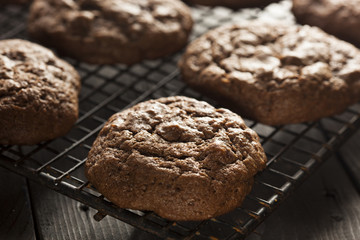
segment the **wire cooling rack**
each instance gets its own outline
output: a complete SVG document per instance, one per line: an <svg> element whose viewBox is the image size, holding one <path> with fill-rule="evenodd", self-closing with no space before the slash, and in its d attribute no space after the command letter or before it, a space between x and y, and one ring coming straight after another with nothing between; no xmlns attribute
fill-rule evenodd
<svg viewBox="0 0 360 240"><path fill-rule="evenodd" d="M111 216L162 238L175 239L241 239L250 233L326 159L360 127L360 104L356 104L348 108L343 114L324 119L318 122L273 127L246 120L247 124L259 134L262 143L269 159L266 170L256 176L253 190L246 198L242 206L227 214L202 222L173 222L159 217L151 212L136 211L118 208L108 201L91 186L84 175L84 164L88 152L93 142L104 123L111 115L144 100L173 95L184 95L207 101L216 106L220 105L186 86L181 80L177 68L177 62L181 53L155 61L147 61L128 67L121 65L89 65L69 59L65 59L73 64L82 76L82 88L80 96L80 117L73 129L64 137L32 146L0 146L0 166L22 175L98 210L95 219L99 221L107 215ZM192 39L211 28L225 23L257 18L275 18L287 21L293 21L288 0L271 5L264 10L256 9L246 9L235 12L225 8L193 8L195 23ZM27 38L26 31L27 7L1 7L0 12L0 38Z"/></svg>

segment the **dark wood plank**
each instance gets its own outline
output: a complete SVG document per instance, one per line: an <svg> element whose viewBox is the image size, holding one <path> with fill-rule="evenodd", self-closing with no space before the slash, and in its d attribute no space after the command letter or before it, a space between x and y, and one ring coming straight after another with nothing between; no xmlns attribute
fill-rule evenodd
<svg viewBox="0 0 360 240"><path fill-rule="evenodd" d="M98 222L93 219L93 215L97 212L95 210L85 207L78 202L35 183L31 183L30 186L32 198L34 202L34 213L36 218L36 222L39 227L39 231L40 239L65 239L69 240L88 239L114 240L125 239L150 239L158 239L153 236L111 217L107 216L102 221Z"/></svg>
<svg viewBox="0 0 360 240"><path fill-rule="evenodd" d="M356 240L360 239L360 197L356 190L345 173L341 165L336 158L330 159L309 179L288 199L255 231L247 240L278 240L299 239L334 240L343 239L352 240Z"/></svg>
<svg viewBox="0 0 360 240"><path fill-rule="evenodd" d="M31 206L27 189L27 184L26 179L8 171L7 169L0 168L0 235L0 239L13 240L11 239L18 240L18 239L25 240L32 240L36 239L36 233L35 235L34 225L32 217Z"/></svg>
<svg viewBox="0 0 360 240"><path fill-rule="evenodd" d="M343 165L350 176L359 193L360 193L360 131L358 131L351 139L347 141L347 143L343 146L339 152L340 158L343 164Z"/></svg>

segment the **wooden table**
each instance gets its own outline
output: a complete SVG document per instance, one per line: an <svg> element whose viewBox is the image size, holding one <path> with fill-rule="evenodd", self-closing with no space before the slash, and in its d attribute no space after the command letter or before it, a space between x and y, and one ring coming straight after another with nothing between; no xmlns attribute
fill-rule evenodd
<svg viewBox="0 0 360 240"><path fill-rule="evenodd" d="M78 202L1 168L0 169L0 228L0 239L12 240L51 239L67 239L71 240L86 239L158 239L151 235L136 229L111 217L105 217L100 223L93 220L94 210L82 205ZM312 176L263 223L246 239L253 240L307 239L328 240L350 239L355 240L360 239L360 196L342 166L338 157L333 157L325 162L323 166ZM341 157L358 166L360 176L360 132L357 132L342 148L339 152Z"/></svg>

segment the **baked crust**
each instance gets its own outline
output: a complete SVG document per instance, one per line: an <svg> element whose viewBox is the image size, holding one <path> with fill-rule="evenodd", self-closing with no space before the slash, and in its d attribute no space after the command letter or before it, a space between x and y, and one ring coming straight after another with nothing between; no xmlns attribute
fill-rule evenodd
<svg viewBox="0 0 360 240"><path fill-rule="evenodd" d="M357 0L335 1L331 0L319 0L315 1L309 0L293 0L292 11L299 23L312 25L320 28L327 32L352 43L360 47L360 20L360 2Z"/></svg>
<svg viewBox="0 0 360 240"><path fill-rule="evenodd" d="M217 109L204 102L185 97L169 97L144 102L111 117L99 134L90 151L85 165L86 175L90 182L107 198L120 207L125 208L153 211L162 217L173 220L198 220L207 219L227 212L240 205L244 198L251 190L254 175L265 167L266 157L256 133L247 127L241 117L225 109Z"/></svg>
<svg viewBox="0 0 360 240"><path fill-rule="evenodd" d="M276 22L250 21L239 24L226 25L210 31L190 44L179 63L184 81L196 88L223 102L230 103L232 108L245 117L267 124L276 125L311 121L342 112L348 106L358 101L360 97L360 51L352 45L338 39L315 27L306 26L286 25Z"/></svg>
<svg viewBox="0 0 360 240"><path fill-rule="evenodd" d="M0 41L0 126L2 126L0 133L0 144L34 144L61 136L67 133L73 125L77 119L78 113L78 95L80 87L80 79L78 74L72 66L56 57L51 51L39 45L23 40L14 39Z"/></svg>
<svg viewBox="0 0 360 240"><path fill-rule="evenodd" d="M175 52L183 47L186 43L193 24L189 8L183 2L176 0L82 0L77 1L71 0L36 0L31 7L28 26L28 31L31 37L47 45L54 47L64 54L86 62L101 64L121 63L128 64L133 64L146 59L152 59L162 57Z"/></svg>

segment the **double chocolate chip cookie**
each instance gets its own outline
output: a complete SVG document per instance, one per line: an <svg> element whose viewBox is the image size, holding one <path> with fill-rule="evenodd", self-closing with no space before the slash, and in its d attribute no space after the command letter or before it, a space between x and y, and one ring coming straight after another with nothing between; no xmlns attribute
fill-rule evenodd
<svg viewBox="0 0 360 240"><path fill-rule="evenodd" d="M126 208L153 211L162 217L173 220L198 220L207 219L228 212L241 204L246 194L250 192L253 182L253 176L265 167L266 157L256 133L247 127L241 117L225 109L217 109L206 103L185 97L168 97L141 103L131 108L112 116L101 130L90 151L86 163L86 175L90 182L108 199L122 208Z"/></svg>
<svg viewBox="0 0 360 240"><path fill-rule="evenodd" d="M311 121L342 112L350 105L360 100L360 51L352 45L336 38L315 27L282 24L278 22L265 22L259 20L223 26L205 34L189 45L186 52L179 63L184 81L190 85L223 102L228 103L242 115L265 124L276 125Z"/></svg>
<svg viewBox="0 0 360 240"><path fill-rule="evenodd" d="M179 0L76 0L36 0L31 7L28 28L29 34L35 39L49 46L54 47L64 54L86 62L101 64L121 63L128 64L133 64L145 59L154 59L173 53L182 48L186 43L193 24L189 8Z"/></svg>
<svg viewBox="0 0 360 240"><path fill-rule="evenodd" d="M360 8L360 0L354 0L338 1L330 0L319 0L315 1L309 0L293 0L293 5L292 10L298 21L303 24L307 24L317 26L327 32L352 43L360 47Z"/></svg>
<svg viewBox="0 0 360 240"><path fill-rule="evenodd" d="M21 40L2 40L0 43L0 124L1 128L0 135L0 144L34 144L61 136L67 133L73 125L77 119L78 113L78 95L80 88L80 79L78 74L72 66L56 57L51 51L36 44Z"/></svg>

